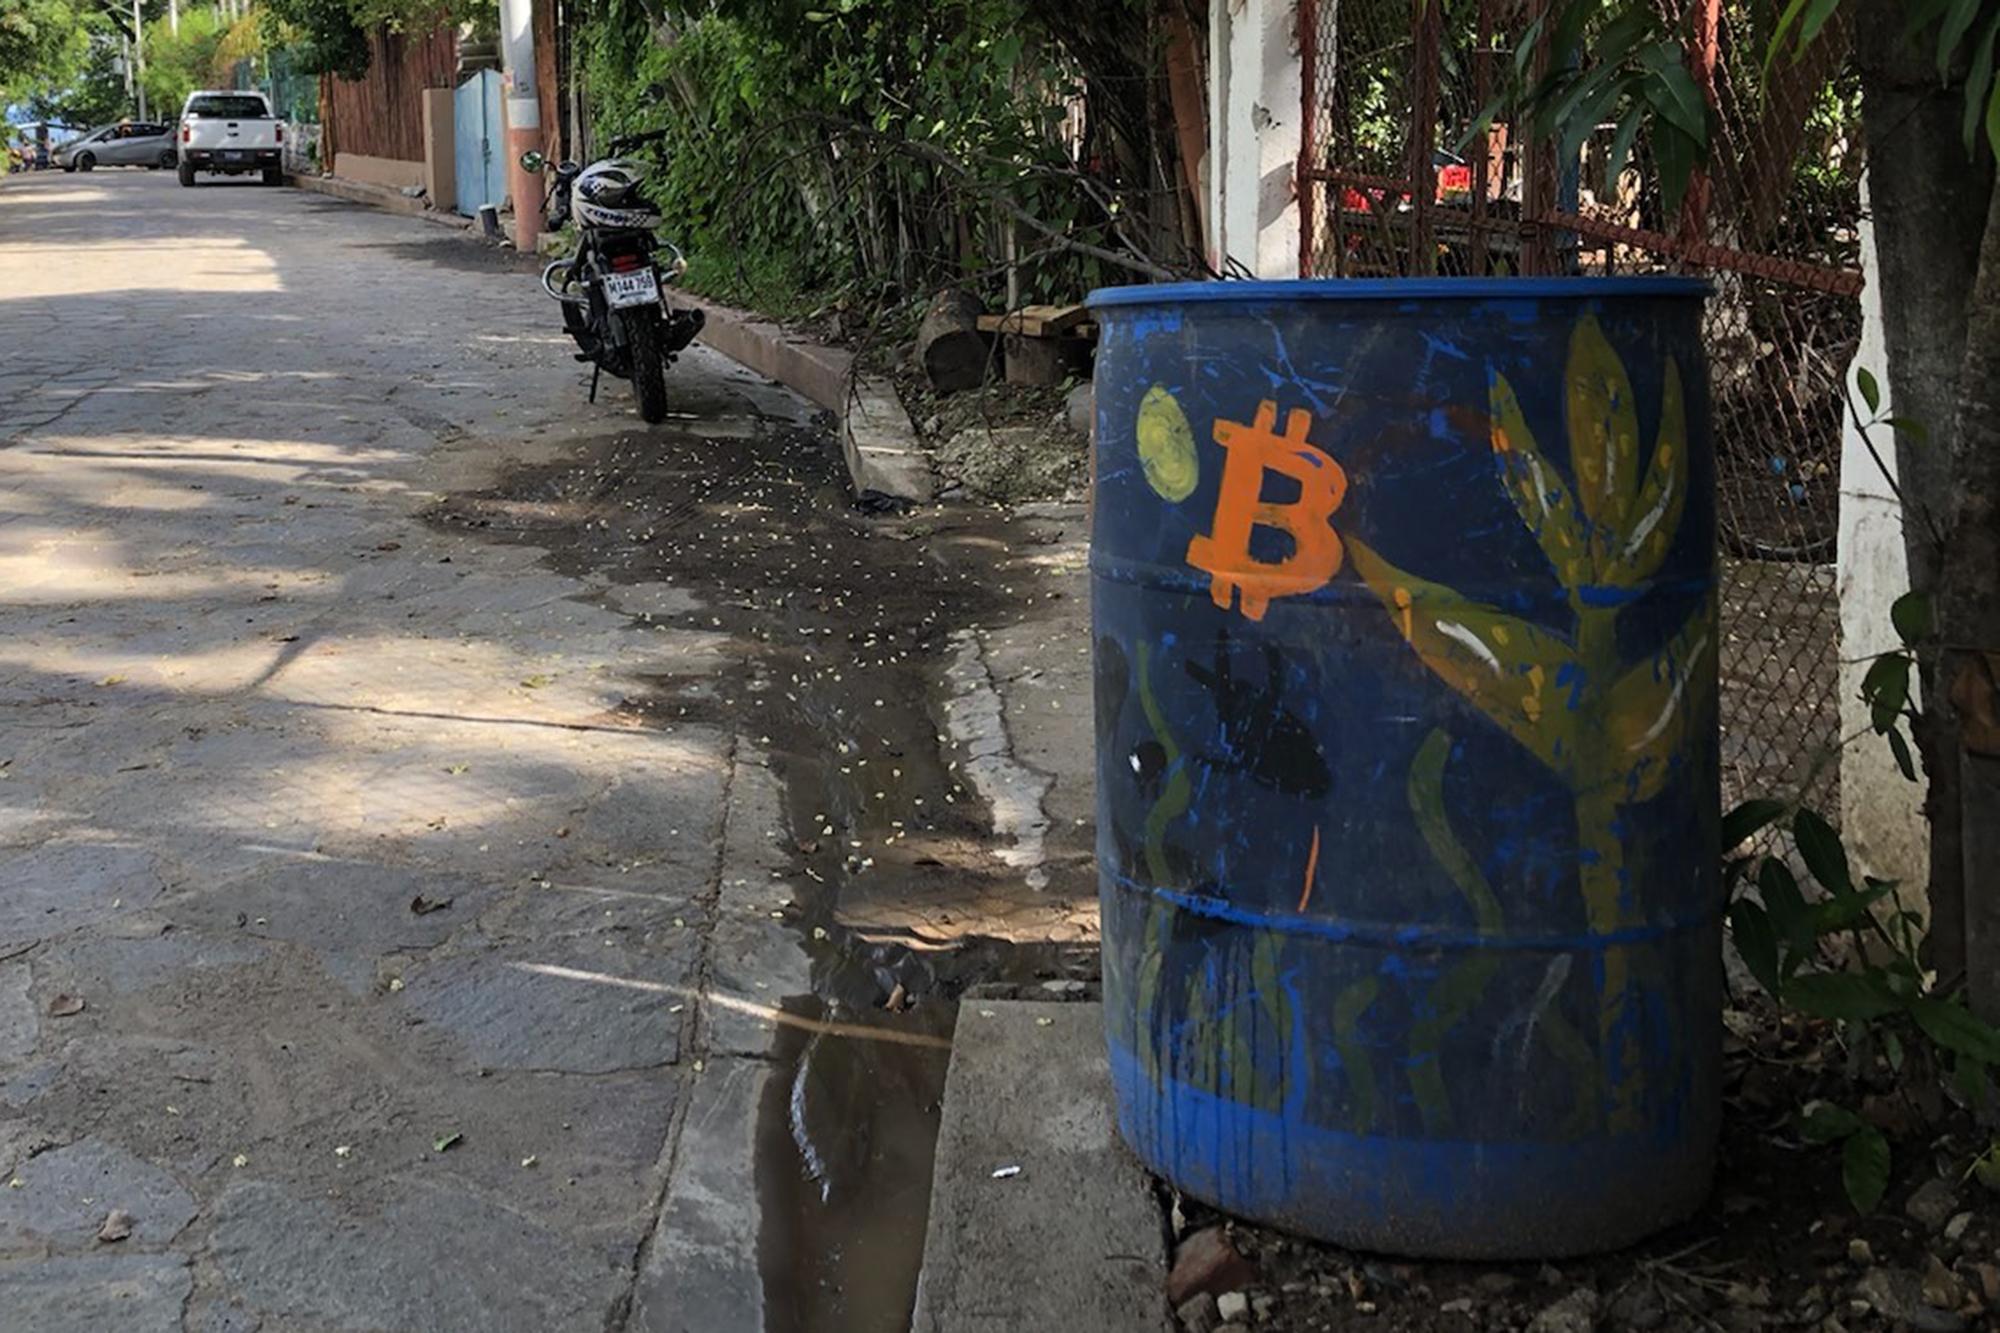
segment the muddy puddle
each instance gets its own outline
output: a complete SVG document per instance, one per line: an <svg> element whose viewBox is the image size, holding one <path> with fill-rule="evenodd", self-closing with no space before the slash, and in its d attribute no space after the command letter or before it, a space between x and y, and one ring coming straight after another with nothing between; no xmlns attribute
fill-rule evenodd
<svg viewBox="0 0 2000 1333"><path fill-rule="evenodd" d="M579 443L559 462L516 470L490 491L451 498L428 516L437 526L542 548L560 572L659 589L653 621L720 637L735 664L725 672L661 673L622 710L637 725L703 722L732 728L765 750L784 785L800 948L811 961L812 993L787 998L782 1007L814 1023L861 1024L948 1040L959 995L972 984L1095 976L1095 947L1039 942L999 927L1026 876L970 776L946 706L966 627L1007 624L1027 596L1020 574L995 578L1011 537L1002 519L982 513L866 516L849 503L840 457L825 432L781 421L712 421L719 404L686 403L665 428L614 430ZM949 1052L941 1046L855 1039L781 1025L771 1058L779 1065L759 1112L757 1182L765 1217L759 1257L771 1333L866 1333L907 1327L921 1253L939 1106ZM1046 891L1088 895L1071 866Z"/></svg>

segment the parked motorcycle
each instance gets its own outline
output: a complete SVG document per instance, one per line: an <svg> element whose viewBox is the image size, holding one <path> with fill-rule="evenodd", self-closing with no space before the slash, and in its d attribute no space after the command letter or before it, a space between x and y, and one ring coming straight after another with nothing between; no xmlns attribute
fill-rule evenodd
<svg viewBox="0 0 2000 1333"><path fill-rule="evenodd" d="M663 292L685 272L686 260L677 247L655 236L663 218L641 192L648 170L645 163L618 155L665 137L665 131L614 138L607 147L611 155L584 168L571 160L557 164L545 209L549 228L558 230L574 216L579 228L576 254L547 265L540 280L548 294L561 303L565 327L580 349L576 359L595 363L589 396L593 403L602 372L633 381L641 419L652 424L665 419L667 405L664 371L701 331L706 317L699 308L674 308ZM531 173L541 173L548 163L541 153L524 153L520 164Z"/></svg>

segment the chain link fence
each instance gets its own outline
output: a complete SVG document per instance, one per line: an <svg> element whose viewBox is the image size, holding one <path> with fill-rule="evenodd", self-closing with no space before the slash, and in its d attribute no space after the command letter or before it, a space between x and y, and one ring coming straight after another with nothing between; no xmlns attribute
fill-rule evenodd
<svg viewBox="0 0 2000 1333"><path fill-rule="evenodd" d="M1643 135L1615 182L1606 179L1615 127L1590 133L1572 162L1504 105L1483 135L1467 132L1507 86L1518 36L1540 8L1532 0L1302 0L1300 43L1304 61L1301 271L1317 276L1693 273L1711 277L1716 291L1706 310L1722 557L1722 705L1724 801L1806 788L1820 809L1837 810L1839 624L1834 568L1845 371L1859 338L1860 109L1844 20L1832 21L1803 59L1763 70L1764 48L1743 0L1663 0L1661 11L1687 35L1689 66L1709 94L1717 129L1709 166L1676 211L1667 210Z"/></svg>

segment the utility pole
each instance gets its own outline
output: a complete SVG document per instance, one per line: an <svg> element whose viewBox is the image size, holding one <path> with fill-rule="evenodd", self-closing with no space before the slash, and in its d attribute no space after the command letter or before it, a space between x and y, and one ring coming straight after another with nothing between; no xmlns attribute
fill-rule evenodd
<svg viewBox="0 0 2000 1333"><path fill-rule="evenodd" d="M143 48L143 17L141 9L141 0L133 0L132 6L133 18L133 48L136 71L135 80L139 119L143 121L149 118L146 92L143 80L145 70Z"/></svg>
<svg viewBox="0 0 2000 1333"><path fill-rule="evenodd" d="M505 75L505 106L509 152L508 177L515 218L515 245L518 252L533 254L536 249L542 224L542 190L539 176L523 169L519 161L522 154L541 147L539 83L535 64L532 0L501 0L501 30Z"/></svg>

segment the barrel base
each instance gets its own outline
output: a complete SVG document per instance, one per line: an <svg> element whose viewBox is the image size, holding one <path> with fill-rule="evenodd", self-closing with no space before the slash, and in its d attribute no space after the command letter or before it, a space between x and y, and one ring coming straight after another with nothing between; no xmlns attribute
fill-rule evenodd
<svg viewBox="0 0 2000 1333"><path fill-rule="evenodd" d="M1143 1073L1135 1056L1113 1042L1110 1060L1121 1134L1146 1166L1193 1197L1242 1217L1351 1248L1409 1257L1464 1260L1551 1259L1620 1249L1696 1213L1711 1188L1717 1125L1710 1123L1669 1142L1632 1138L1550 1142L1489 1143L1357 1135L1303 1123L1225 1100L1166 1078L1157 1083Z"/></svg>

